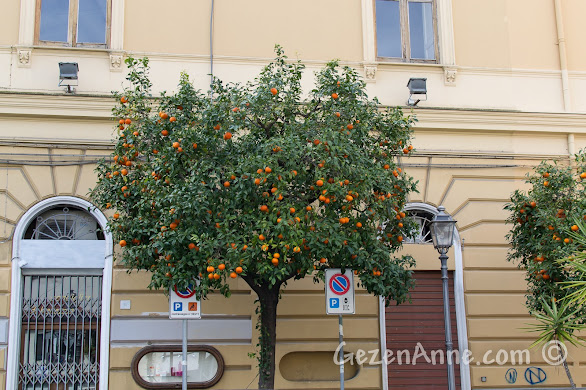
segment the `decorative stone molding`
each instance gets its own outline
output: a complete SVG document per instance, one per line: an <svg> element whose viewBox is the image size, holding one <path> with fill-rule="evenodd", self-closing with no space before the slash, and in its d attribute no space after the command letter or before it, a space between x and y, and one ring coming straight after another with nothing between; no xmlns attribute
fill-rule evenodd
<svg viewBox="0 0 586 390"><path fill-rule="evenodd" d="M364 64L365 80L367 83L370 82L374 82L376 81L376 77L377 65L375 64Z"/></svg>
<svg viewBox="0 0 586 390"><path fill-rule="evenodd" d="M123 68L123 57L124 57L122 53L110 53L110 70L113 71L121 71Z"/></svg>
<svg viewBox="0 0 586 390"><path fill-rule="evenodd" d="M457 69L456 68L448 67L444 67L444 82L446 86L455 86L456 84Z"/></svg>
<svg viewBox="0 0 586 390"><path fill-rule="evenodd" d="M31 66L31 62L32 50L29 48L22 48L17 50L18 60L18 66L27 68Z"/></svg>

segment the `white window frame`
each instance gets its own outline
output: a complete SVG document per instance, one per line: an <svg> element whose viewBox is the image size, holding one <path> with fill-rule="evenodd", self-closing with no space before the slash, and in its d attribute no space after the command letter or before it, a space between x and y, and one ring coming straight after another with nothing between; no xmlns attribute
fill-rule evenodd
<svg viewBox="0 0 586 390"><path fill-rule="evenodd" d="M37 14L37 0L21 0L19 36L19 46L24 47L35 47L35 36L37 28L36 18ZM110 7L111 11L110 18L110 30L106 41L109 42L107 49L111 51L123 51L124 13L124 4L125 0L110 0ZM89 45L83 45L83 47ZM71 46L66 47L71 48Z"/></svg>
<svg viewBox="0 0 586 390"><path fill-rule="evenodd" d="M421 62L422 63L439 63L439 44L437 22L436 0L391 0L394 1L398 1L399 5L401 41L401 57L394 57L380 56L378 53L378 38L375 43L377 59L379 61L397 61L413 63ZM410 31L409 8L409 3L418 2L431 4L432 8L432 22L434 46L434 58L430 59L412 58L411 53ZM376 0L372 0L375 2L375 15L376 13ZM375 19L375 27L376 25L376 17Z"/></svg>
<svg viewBox="0 0 586 390"><path fill-rule="evenodd" d="M456 314L458 345L458 349L460 352L469 350L466 317L466 313L463 276L463 264L461 240L457 229L454 230L453 246L455 259L454 280L454 294ZM385 304L384 297L379 297L379 322L381 346L381 351L386 351L387 346L386 337ZM469 363L465 358L460 361L460 390L471 390L470 368ZM411 203L405 206L405 210L421 210L426 211L434 215L438 214L437 208L428 204L422 203ZM386 366L382 366L382 374L383 390L388 390L388 371Z"/></svg>
<svg viewBox="0 0 586 390"><path fill-rule="evenodd" d="M452 0L435 0L435 7L437 11L436 17L437 19L437 46L436 50L439 51L439 55L434 62L442 66L451 66L455 65L455 51L453 27L452 6ZM375 0L362 0L363 50L363 55L365 64L374 64L381 61L377 56L376 49ZM410 61L409 64L418 64Z"/></svg>
<svg viewBox="0 0 586 390"><path fill-rule="evenodd" d="M113 242L112 235L106 230L107 218L89 202L80 198L68 196L58 196L47 199L36 204L27 211L20 219L14 231L12 250L12 265L10 311L8 345L7 349L6 390L18 390L18 372L21 332L21 318L22 270L27 263L26 259L20 257L21 253L21 240L29 224L40 214L58 205L67 205L76 206L89 212L104 231L105 240L103 242L105 254L103 265L102 304L102 325L100 337L100 365L99 390L108 390L108 384L110 337L110 325L113 255ZM57 268L53 263L48 263L46 269ZM89 245L94 245L96 241L88 240ZM89 264L90 268L95 269L95 264Z"/></svg>
<svg viewBox="0 0 586 390"><path fill-rule="evenodd" d="M45 0L36 0L35 25L35 30L34 43L37 45L50 46L75 47L108 48L110 46L111 4L112 0L106 0L106 20L105 43L87 43L79 42L77 38L78 33L79 15L79 0L69 0L68 26L67 35L67 42L41 40L40 31L42 3Z"/></svg>

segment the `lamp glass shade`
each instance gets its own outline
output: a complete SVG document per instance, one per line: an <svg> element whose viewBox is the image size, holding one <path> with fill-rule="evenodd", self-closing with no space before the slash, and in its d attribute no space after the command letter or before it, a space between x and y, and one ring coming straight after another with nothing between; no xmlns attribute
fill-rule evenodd
<svg viewBox="0 0 586 390"><path fill-rule="evenodd" d="M444 212L445 208L442 206L438 207L439 212L430 223L430 231L434 247L439 251L445 253L452 246L456 221L449 215Z"/></svg>
<svg viewBox="0 0 586 390"><path fill-rule="evenodd" d="M451 247L453 242L453 237L455 221L434 221L430 227L433 244L436 249L447 249Z"/></svg>

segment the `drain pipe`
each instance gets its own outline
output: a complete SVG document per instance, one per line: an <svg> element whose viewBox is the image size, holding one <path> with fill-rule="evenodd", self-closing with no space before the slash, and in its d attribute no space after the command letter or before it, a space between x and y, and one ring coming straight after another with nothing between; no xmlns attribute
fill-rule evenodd
<svg viewBox="0 0 586 390"><path fill-rule="evenodd" d="M213 33L214 11L214 0L211 0L210 24L209 36L210 58L210 96L213 96L213 77L214 79L213 72Z"/></svg>
<svg viewBox="0 0 586 390"><path fill-rule="evenodd" d="M574 162L575 148L574 135L573 133L569 133L567 139L568 146L569 166L573 168L575 164Z"/></svg>
<svg viewBox="0 0 586 390"><path fill-rule="evenodd" d="M566 48L563 22L561 0L554 0L556 24L557 28L557 35L559 55L561 74L562 88L564 107L565 112L569 112L571 106L569 88L569 82L567 64Z"/></svg>

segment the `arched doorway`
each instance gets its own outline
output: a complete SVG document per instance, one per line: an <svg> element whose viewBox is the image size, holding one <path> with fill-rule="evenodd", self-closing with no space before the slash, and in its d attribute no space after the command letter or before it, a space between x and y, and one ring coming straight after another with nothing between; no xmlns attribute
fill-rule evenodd
<svg viewBox="0 0 586 390"><path fill-rule="evenodd" d="M416 350L419 341L428 357L432 357L431 351L444 350L443 307L439 256L432 245L429 224L438 212L435 207L422 203L411 203L404 207L419 227L413 236L405 239L405 246L418 245L417 254L429 257L424 260L415 255L416 260L424 263L423 267L419 267L413 272L417 283L412 296L412 304L406 303L397 307L389 315L389 309L385 310L384 301L381 300L380 310L381 345L394 353L395 360L383 370L383 389L402 388L407 387L420 390L443 389L448 380L445 364L427 364L426 359L420 356L415 364L405 364L407 357L405 352L402 357L402 364L398 364L396 353L400 351L409 351L411 359L416 353L421 353L421 349ZM461 357L468 348L466 318L464 298L462 251L459 234L456 229L451 254L455 263L449 273L450 303L452 315L452 336L454 343L454 348L458 348ZM456 372L458 389L470 390L470 370L467 361L460 360Z"/></svg>
<svg viewBox="0 0 586 390"><path fill-rule="evenodd" d="M107 220L92 204L80 198L61 196L45 200L30 208L22 217L16 227L13 242L11 305L7 367L7 389L107 389L108 378L110 301L112 266L112 237L105 229Z"/></svg>

